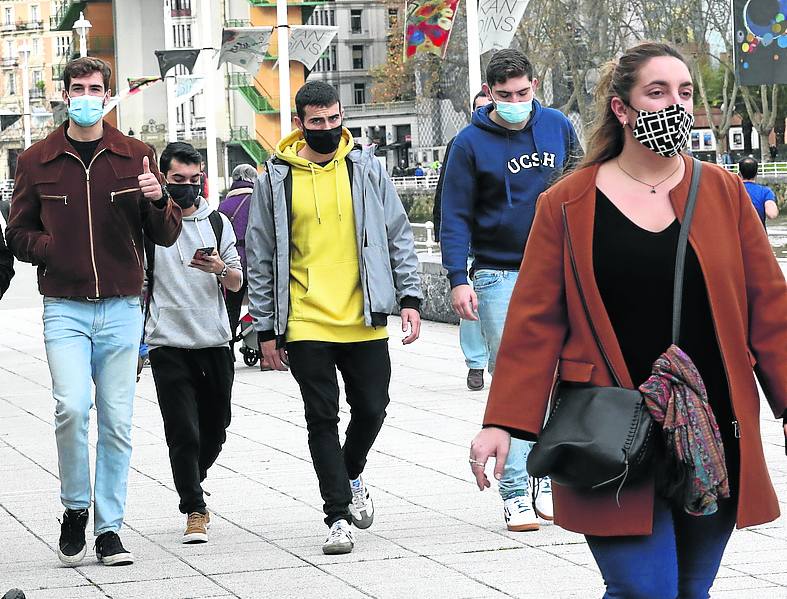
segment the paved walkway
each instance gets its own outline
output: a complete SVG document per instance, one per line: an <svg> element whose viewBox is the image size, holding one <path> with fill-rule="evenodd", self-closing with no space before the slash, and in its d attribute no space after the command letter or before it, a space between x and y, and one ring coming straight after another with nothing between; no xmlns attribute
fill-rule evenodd
<svg viewBox="0 0 787 599"><path fill-rule="evenodd" d="M237 365L232 422L225 448L206 485L215 519L207 545L185 546L179 543L185 518L179 515L151 373L146 369L138 388L134 421L134 450L123 541L138 559L132 567L108 568L96 563L91 551L81 568L61 568L54 552L59 530L60 506L49 377L43 349L40 299L35 292L31 269L23 264L11 292L0 304L0 579L0 593L13 586L24 588L29 599L158 598L362 598L598 598L603 586L582 537L549 525L534 533L508 533L503 527L501 503L495 491L479 493L470 477L467 461L469 441L478 429L487 394L467 392L456 326L426 323L419 342L404 349L396 320L390 325L393 378L389 416L369 460L367 475L377 509L375 525L356 534L356 552L346 556L325 556L320 552L324 533L320 499L307 448L301 401L294 381L287 373L267 373ZM720 598L787 598L787 536L783 520L734 534L712 596ZM779 423L763 418L766 453L782 503L787 505L787 466Z"/></svg>

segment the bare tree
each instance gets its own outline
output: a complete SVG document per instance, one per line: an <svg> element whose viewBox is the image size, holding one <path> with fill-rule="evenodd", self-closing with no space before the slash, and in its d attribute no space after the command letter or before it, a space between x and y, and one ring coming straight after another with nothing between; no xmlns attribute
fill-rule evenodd
<svg viewBox="0 0 787 599"><path fill-rule="evenodd" d="M774 127L778 109L778 97L779 85L773 84L771 85L761 85L759 91L759 100L748 86L742 87L742 94L746 109L753 126L759 135L761 156L761 162L769 161L768 146L768 137Z"/></svg>

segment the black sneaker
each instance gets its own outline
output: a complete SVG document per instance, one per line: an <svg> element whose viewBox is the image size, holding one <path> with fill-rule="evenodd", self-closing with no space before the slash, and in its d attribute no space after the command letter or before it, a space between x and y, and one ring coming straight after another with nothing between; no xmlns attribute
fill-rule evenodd
<svg viewBox="0 0 787 599"><path fill-rule="evenodd" d="M103 563L108 566L117 566L133 564L133 555L124 548L117 533L113 532L107 532L98 536L95 543L96 556Z"/></svg>
<svg viewBox="0 0 787 599"><path fill-rule="evenodd" d="M61 524L61 531L57 553L59 558L62 563L68 566L75 566L80 563L84 557L86 552L85 531L89 515L87 509L81 510L74 510L66 509Z"/></svg>
<svg viewBox="0 0 787 599"><path fill-rule="evenodd" d="M26 599L24 592L18 589L12 589L7 591L3 598L4 599Z"/></svg>

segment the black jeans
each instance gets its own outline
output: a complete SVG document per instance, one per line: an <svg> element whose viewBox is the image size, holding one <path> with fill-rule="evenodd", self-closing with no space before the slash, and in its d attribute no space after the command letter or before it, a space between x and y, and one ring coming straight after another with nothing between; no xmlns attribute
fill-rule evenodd
<svg viewBox="0 0 787 599"><path fill-rule="evenodd" d="M225 302L233 337L233 340L237 334L237 330L239 323L243 300L247 291L247 282L244 272L244 279L243 284L240 290L236 292L225 290ZM230 341L231 348L234 348L234 341Z"/></svg>
<svg viewBox="0 0 787 599"><path fill-rule="evenodd" d="M349 481L358 477L363 472L368 454L380 430L386 415L391 369L387 340L355 343L341 343L302 341L288 343L287 348L292 374L300 386L305 408L309 447L324 503L325 521L328 526L341 519L351 521L348 506L351 501ZM344 448L340 444L338 431L339 392L336 368L341 372L351 413Z"/></svg>
<svg viewBox="0 0 787 599"><path fill-rule="evenodd" d="M206 511L201 482L207 477L207 471L217 458L226 439L226 430L231 420L231 394L234 377L234 367L229 347L208 348L192 350L167 347L160 347L150 351L149 356L160 408L162 415L175 487L180 497L179 511L186 514Z"/></svg>

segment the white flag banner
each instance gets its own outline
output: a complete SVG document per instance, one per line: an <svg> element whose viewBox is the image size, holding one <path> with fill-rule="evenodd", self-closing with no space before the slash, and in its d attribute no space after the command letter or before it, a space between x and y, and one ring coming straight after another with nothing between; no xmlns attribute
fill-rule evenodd
<svg viewBox="0 0 787 599"><path fill-rule="evenodd" d="M222 44L219 56L219 66L225 62L237 65L245 69L253 75L257 74L261 63L265 59L272 35L273 27L260 27L225 28L222 33Z"/></svg>
<svg viewBox="0 0 787 599"><path fill-rule="evenodd" d="M204 76L198 75L178 75L176 78L174 106L179 106L197 94L203 89L205 81Z"/></svg>
<svg viewBox="0 0 787 599"><path fill-rule="evenodd" d="M289 38L289 56L290 60L298 61L304 64L310 71L328 47L338 31L338 27L332 26L309 26L294 26L290 27Z"/></svg>
<svg viewBox="0 0 787 599"><path fill-rule="evenodd" d="M478 5L480 50L482 54L491 50L497 50L504 49L509 47L523 15L529 3L529 0L480 0Z"/></svg>

